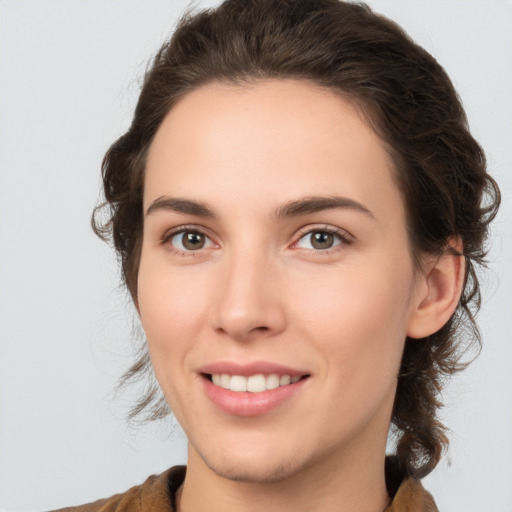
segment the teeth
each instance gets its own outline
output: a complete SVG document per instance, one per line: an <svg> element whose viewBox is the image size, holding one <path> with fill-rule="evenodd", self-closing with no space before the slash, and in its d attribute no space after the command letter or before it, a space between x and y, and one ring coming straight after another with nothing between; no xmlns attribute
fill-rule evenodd
<svg viewBox="0 0 512 512"><path fill-rule="evenodd" d="M284 386L290 384L291 380L291 377L288 375L282 375L280 379L279 384Z"/></svg>
<svg viewBox="0 0 512 512"><path fill-rule="evenodd" d="M279 375L275 374L271 374L267 376L266 381L266 389L269 390L278 388L280 385L280 379Z"/></svg>
<svg viewBox="0 0 512 512"><path fill-rule="evenodd" d="M266 375L262 374L258 374L247 377L239 375L219 374L212 374L212 381L215 385L233 391L240 392L249 391L247 392L257 393L278 388L280 386L284 386L298 382L302 376L296 376L272 374Z"/></svg>
<svg viewBox="0 0 512 512"><path fill-rule="evenodd" d="M243 378L247 383L247 391L253 392L253 393L265 391L266 387L266 379L264 375L260 374L261 375L253 375L248 378L240 377L237 378ZM238 377L237 376L233 376L232 380Z"/></svg>
<svg viewBox="0 0 512 512"><path fill-rule="evenodd" d="M247 390L247 383L248 379L246 377L242 376L235 375L230 378L229 388L231 391L235 391L242 392Z"/></svg>
<svg viewBox="0 0 512 512"><path fill-rule="evenodd" d="M219 386L225 388L225 389L229 389L230 380L230 376L226 374L222 374L219 378Z"/></svg>

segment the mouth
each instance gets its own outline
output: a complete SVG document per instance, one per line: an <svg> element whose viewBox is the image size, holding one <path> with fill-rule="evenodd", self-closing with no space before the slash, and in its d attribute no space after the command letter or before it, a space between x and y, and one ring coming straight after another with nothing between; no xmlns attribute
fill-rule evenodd
<svg viewBox="0 0 512 512"><path fill-rule="evenodd" d="M203 376L218 387L235 392L261 393L294 384L308 377L308 375L299 375L279 374L275 373L267 374L260 373L248 376L223 373L203 374Z"/></svg>
<svg viewBox="0 0 512 512"><path fill-rule="evenodd" d="M200 376L204 385L203 389L206 395L215 406L222 411L232 416L245 417L255 417L265 415L281 407L304 389L305 385L311 378L311 374L271 363L257 362L252 364L242 365L231 363L217 363L201 369Z"/></svg>

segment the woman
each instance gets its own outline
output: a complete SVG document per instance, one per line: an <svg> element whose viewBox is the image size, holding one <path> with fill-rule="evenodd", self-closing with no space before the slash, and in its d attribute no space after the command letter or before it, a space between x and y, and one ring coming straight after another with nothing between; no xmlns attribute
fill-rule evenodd
<svg viewBox="0 0 512 512"><path fill-rule="evenodd" d="M446 74L429 54L413 43L396 25L361 6L329 0L228 0L215 10L183 18L171 41L161 49L147 74L130 130L109 148L103 166L106 205L111 215L107 223L94 222L98 234L112 238L121 258L123 274L145 330L149 351L131 369L135 374L151 363L167 404L145 397L139 406L158 418L172 410L190 440L188 468L174 468L121 495L86 506L83 510L364 510L369 511L438 510L418 480L433 470L448 442L436 415L443 378L459 370L460 332L467 330L478 340L472 312L480 300L476 266L483 262L488 225L498 210L499 191L486 171L483 153L468 131L464 111ZM386 438L391 424L397 438L395 455L385 459Z"/></svg>

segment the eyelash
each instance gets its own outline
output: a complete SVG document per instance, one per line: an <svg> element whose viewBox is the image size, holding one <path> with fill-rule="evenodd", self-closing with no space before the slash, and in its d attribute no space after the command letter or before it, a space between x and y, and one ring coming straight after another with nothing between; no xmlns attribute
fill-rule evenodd
<svg viewBox="0 0 512 512"><path fill-rule="evenodd" d="M295 249L299 243L307 236L311 236L315 233L327 234L336 237L339 243L331 247L324 249L309 249L303 248L303 250L316 255L327 255L339 250L344 246L349 246L354 242L353 237L343 230L337 229L330 226L319 226L314 228L309 227L302 230L297 234L296 241L290 246ZM182 226L164 234L160 241L160 245L169 245L173 252L181 256L185 256L194 257L202 248L195 251L178 249L169 243L175 236L187 233L194 233L203 236L210 241L213 246L217 245L205 231L205 230L196 226Z"/></svg>

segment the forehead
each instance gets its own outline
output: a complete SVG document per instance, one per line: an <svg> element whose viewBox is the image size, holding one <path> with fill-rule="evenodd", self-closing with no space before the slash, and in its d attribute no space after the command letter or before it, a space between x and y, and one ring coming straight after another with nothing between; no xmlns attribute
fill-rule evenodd
<svg viewBox="0 0 512 512"><path fill-rule="evenodd" d="M376 209L402 208L402 201L395 181L392 163L384 145L367 124L356 107L332 92L307 82L290 80L269 80L240 86L221 83L209 84L189 93L172 108L156 134L148 155L145 188L145 210L150 202L163 195L183 196L220 204L226 208L238 198L238 206L264 208L266 204L274 206L297 197L316 195L343 195L361 202L369 202Z"/></svg>

